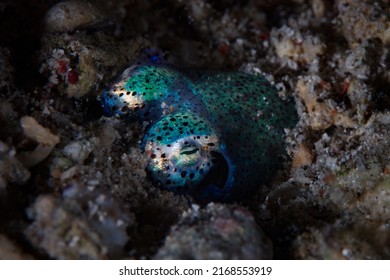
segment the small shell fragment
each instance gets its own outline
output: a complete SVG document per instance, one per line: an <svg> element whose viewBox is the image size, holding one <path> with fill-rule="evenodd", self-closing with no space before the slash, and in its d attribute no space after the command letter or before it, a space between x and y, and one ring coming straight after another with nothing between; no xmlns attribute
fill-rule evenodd
<svg viewBox="0 0 390 280"><path fill-rule="evenodd" d="M46 145L53 146L59 143L60 139L59 136L58 136L54 134L48 129L39 124L33 117L26 116L21 119L21 125L23 129L24 134L28 137L32 139L41 144Z"/></svg>

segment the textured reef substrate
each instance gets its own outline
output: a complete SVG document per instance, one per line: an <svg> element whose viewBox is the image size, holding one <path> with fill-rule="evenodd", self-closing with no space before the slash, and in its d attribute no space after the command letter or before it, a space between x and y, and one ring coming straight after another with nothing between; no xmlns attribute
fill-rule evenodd
<svg viewBox="0 0 390 280"><path fill-rule="evenodd" d="M0 7L0 259L329 259L390 259L390 253L390 18L390 6L387 1L316 0L272 1L193 0L145 1L128 0L94 1L42 1L38 3L20 0L1 2ZM277 89L280 96L294 99L299 117L297 127L285 131L286 156L279 171L268 184L259 184L258 192L249 200L234 204L216 203L197 205L190 196L178 195L159 189L145 172L148 160L139 145L148 123L136 123L104 115L97 97L144 49L159 48L167 61L184 69L204 69L212 71L238 71L265 76Z"/></svg>

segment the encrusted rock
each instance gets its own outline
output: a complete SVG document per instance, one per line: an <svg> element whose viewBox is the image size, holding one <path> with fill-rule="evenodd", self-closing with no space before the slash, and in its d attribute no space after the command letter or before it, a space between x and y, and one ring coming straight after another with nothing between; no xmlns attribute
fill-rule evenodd
<svg viewBox="0 0 390 280"><path fill-rule="evenodd" d="M61 259L97 259L116 258L125 256L125 246L128 240L126 228L134 222L131 214L123 210L121 204L114 198L108 194L100 191L96 191L92 192L74 183L65 193L66 200L61 200L52 195L43 195L39 196L30 210L30 216L34 221L26 231L26 236L34 246L43 250L52 258Z"/></svg>
<svg viewBox="0 0 390 280"><path fill-rule="evenodd" d="M60 2L49 10L46 19L47 32L43 34L41 56L43 62L40 71L47 77L48 81L47 86L50 88L56 88L62 93L70 97L80 97L89 93L96 96L102 88L107 85L103 83L111 80L117 73L115 72L123 69L140 51L146 44L144 39L134 39L126 41L118 40L114 30L108 29L103 25L96 24L104 19L104 15L91 3L79 1ZM81 31L69 34L57 32L53 34L53 31L69 31L79 29ZM88 31L84 28L92 25L96 27Z"/></svg>
<svg viewBox="0 0 390 280"><path fill-rule="evenodd" d="M31 177L30 173L21 163L16 157L16 151L13 149L8 147L7 145L0 141L0 191L4 190L8 183L22 184L27 181Z"/></svg>
<svg viewBox="0 0 390 280"><path fill-rule="evenodd" d="M339 125L345 127L356 127L356 123L346 114L338 110L337 106L334 101L330 99L324 101L320 96L318 88L316 85L321 83L321 78L314 76L312 77L300 77L297 83L296 88L298 95L303 101L306 107L309 118L310 125L313 130L320 130L325 129L333 125Z"/></svg>
<svg viewBox="0 0 390 280"><path fill-rule="evenodd" d="M302 64L313 65L312 67L318 68L317 64L319 63L319 56L325 53L325 44L321 41L319 37L308 34L303 34L299 31L291 28L287 26L283 26L278 29L274 28L271 32L271 42L275 49L277 56L281 59L283 64L285 64L294 69L297 69L298 64Z"/></svg>
<svg viewBox="0 0 390 280"><path fill-rule="evenodd" d="M313 229L299 236L294 243L295 259L323 259L340 260L383 259L375 250L375 246L369 242L367 242L363 236L359 237L359 229L349 229L341 227L338 228L326 227L321 230ZM364 230L362 230L360 234L364 235Z"/></svg>
<svg viewBox="0 0 390 280"><path fill-rule="evenodd" d="M98 140L99 142L98 138L93 138L89 140L90 141L86 140L74 141L68 144L63 150L65 155L70 158L74 161L79 163L83 163L88 157L93 150L95 145Z"/></svg>
<svg viewBox="0 0 390 280"><path fill-rule="evenodd" d="M338 0L336 3L339 14L339 18L341 21L341 30L349 43L353 46L365 40L369 39L378 38L385 44L390 43L390 7L387 0L371 1Z"/></svg>
<svg viewBox="0 0 390 280"><path fill-rule="evenodd" d="M82 1L64 1L57 4L50 8L46 15L44 24L47 31L52 32L66 32L73 31L77 29L89 27L103 21L104 17L100 11L95 6L88 2Z"/></svg>
<svg viewBox="0 0 390 280"><path fill-rule="evenodd" d="M7 237L7 236L0 234L0 260L29 260L34 259L32 256L24 252L23 251L20 247Z"/></svg>
<svg viewBox="0 0 390 280"><path fill-rule="evenodd" d="M244 208L219 204L210 204L204 209L199 209L199 206L193 205L192 209L184 213L180 221L172 228L171 232L167 237L163 246L154 258L157 259L268 259L272 258L272 246L270 241L258 226L250 212Z"/></svg>

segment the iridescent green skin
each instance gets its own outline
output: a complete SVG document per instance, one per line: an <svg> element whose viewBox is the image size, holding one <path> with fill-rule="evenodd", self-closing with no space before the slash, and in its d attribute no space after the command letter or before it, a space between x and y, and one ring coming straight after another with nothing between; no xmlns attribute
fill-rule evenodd
<svg viewBox="0 0 390 280"><path fill-rule="evenodd" d="M283 162L285 154L284 129L294 127L298 119L293 102L284 101L279 97L275 88L263 77L237 72L214 73L210 72L193 72L183 73L170 66L156 63L144 63L129 68L122 75L101 97L103 107L108 113L129 116L134 119L150 121L151 124L144 137L142 147L150 157L148 169L152 176L164 188L180 193L189 193L202 201L216 200L228 201L241 199L252 195L257 188L268 181Z"/></svg>

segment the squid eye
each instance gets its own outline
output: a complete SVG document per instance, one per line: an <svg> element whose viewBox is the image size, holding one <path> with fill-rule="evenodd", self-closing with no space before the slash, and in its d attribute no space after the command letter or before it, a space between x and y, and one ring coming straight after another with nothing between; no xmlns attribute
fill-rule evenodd
<svg viewBox="0 0 390 280"><path fill-rule="evenodd" d="M193 147L187 147L189 148L185 148L179 153L182 155L191 155L196 153L199 152L199 148Z"/></svg>
<svg viewBox="0 0 390 280"><path fill-rule="evenodd" d="M179 191L188 188L193 188L200 184L207 175L214 165L212 153L212 149L204 149L202 148L209 137L215 137L217 136L204 135L195 140L193 136L184 137L168 144L157 141L151 141L147 143L145 149L151 155L148 165L148 169L150 173L156 181L160 182L160 185L165 188ZM217 145L214 149L214 150L219 149Z"/></svg>
<svg viewBox="0 0 390 280"><path fill-rule="evenodd" d="M212 160L209 153L200 149L201 145L199 142L194 141L188 142L190 141L180 141L173 146L177 146L177 152L175 152L175 147L170 154L171 163L180 169L184 170L185 169L200 168L201 165L205 165Z"/></svg>

